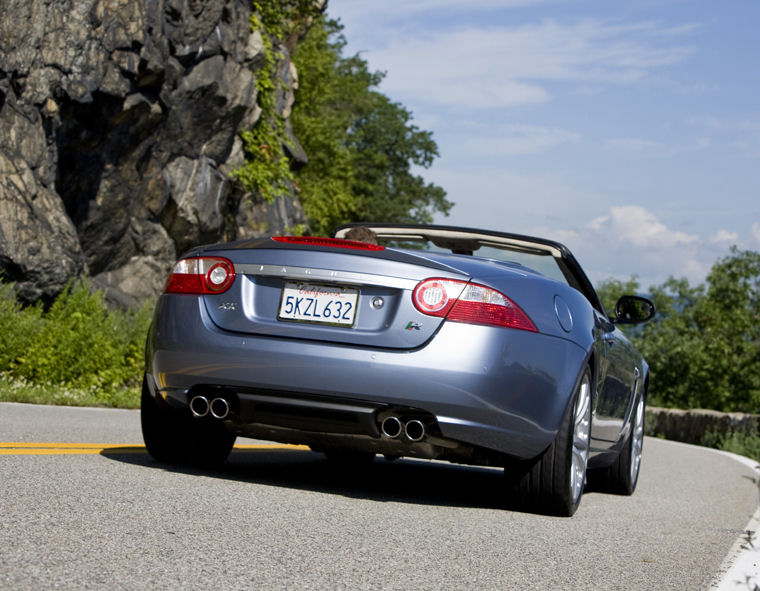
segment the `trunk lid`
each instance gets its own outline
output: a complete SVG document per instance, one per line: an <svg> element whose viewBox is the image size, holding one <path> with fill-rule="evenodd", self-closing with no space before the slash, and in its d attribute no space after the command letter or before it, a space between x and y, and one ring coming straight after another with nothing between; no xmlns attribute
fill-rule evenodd
<svg viewBox="0 0 760 591"><path fill-rule="evenodd" d="M432 337L444 320L419 313L412 301L412 291L421 280L434 277L468 280L466 273L420 254L390 249L367 251L325 246L310 246L275 243L270 238L198 250L193 253L227 257L235 266L235 280L230 289L220 294L207 294L203 296L207 312L213 323L221 329L242 334L321 341L380 348L409 349L421 346Z"/></svg>

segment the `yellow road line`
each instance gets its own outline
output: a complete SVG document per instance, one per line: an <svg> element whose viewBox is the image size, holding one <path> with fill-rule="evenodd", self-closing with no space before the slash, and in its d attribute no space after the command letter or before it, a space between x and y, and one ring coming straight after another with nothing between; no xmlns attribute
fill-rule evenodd
<svg viewBox="0 0 760 591"><path fill-rule="evenodd" d="M114 444L92 443L73 443L51 442L0 442L0 449L4 449L8 448L13 449L31 448L36 449L102 449L118 447L134 447L143 445L141 444Z"/></svg>
<svg viewBox="0 0 760 591"><path fill-rule="evenodd" d="M267 451L271 450L310 451L309 447L304 445L284 444L240 444L234 446L233 450L237 449L242 450L256 450Z"/></svg>
<svg viewBox="0 0 760 591"><path fill-rule="evenodd" d="M26 442L0 442L0 455L94 455L111 452L124 453L147 453L144 445L130 444L75 443Z"/></svg>
<svg viewBox="0 0 760 591"><path fill-rule="evenodd" d="M124 454L147 453L144 444L118 444L84 443L36 442L0 442L0 455L95 455L103 453L115 453ZM234 446L233 450L248 451L277 451L284 450L288 451L309 450L307 446L280 444L240 444Z"/></svg>
<svg viewBox="0 0 760 591"><path fill-rule="evenodd" d="M103 453L107 453L108 448L73 449L69 448L63 449L10 449L0 448L0 455L97 455ZM147 453L144 447L140 448L124 447L119 453Z"/></svg>

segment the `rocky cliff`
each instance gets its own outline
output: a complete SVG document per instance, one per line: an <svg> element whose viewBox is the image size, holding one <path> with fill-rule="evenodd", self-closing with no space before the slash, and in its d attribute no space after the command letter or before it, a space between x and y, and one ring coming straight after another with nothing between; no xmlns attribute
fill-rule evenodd
<svg viewBox="0 0 760 591"><path fill-rule="evenodd" d="M243 191L230 175L244 161L240 132L251 128L260 116L256 81L265 59L262 31L251 31L251 0L0 0L0 271L3 281L16 281L21 297L28 301L55 296L70 278L87 273L117 301L134 304L159 291L176 256L192 245L282 231L305 220L296 199L285 197L270 204ZM297 84L296 71L289 59L289 45L275 41L278 58L278 106L279 113L288 116ZM306 159L292 136L287 143L296 162Z"/></svg>

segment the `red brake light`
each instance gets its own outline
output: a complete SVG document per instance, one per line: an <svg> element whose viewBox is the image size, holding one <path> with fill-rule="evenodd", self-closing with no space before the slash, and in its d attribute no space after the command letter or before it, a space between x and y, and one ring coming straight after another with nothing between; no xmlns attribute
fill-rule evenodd
<svg viewBox="0 0 760 591"><path fill-rule="evenodd" d="M359 250L376 251L380 251L386 248L383 246L356 241L334 238L303 236L273 236L272 240L283 243L308 245L315 246L324 246Z"/></svg>
<svg viewBox="0 0 760 591"><path fill-rule="evenodd" d="M228 289L234 281L235 276L234 265L228 260L221 257L195 257L180 260L176 263L167 281L164 293L207 294L215 294L222 293Z"/></svg>
<svg viewBox="0 0 760 591"><path fill-rule="evenodd" d="M481 285L458 280L431 278L423 281L416 286L412 296L415 307L424 314L445 318L449 321L505 327L537 332L536 327L524 311L506 296L494 289Z"/></svg>

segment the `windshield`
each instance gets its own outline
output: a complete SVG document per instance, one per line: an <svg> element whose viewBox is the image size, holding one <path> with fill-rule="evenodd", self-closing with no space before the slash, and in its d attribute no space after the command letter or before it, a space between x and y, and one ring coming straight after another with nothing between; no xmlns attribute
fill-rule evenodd
<svg viewBox="0 0 760 591"><path fill-rule="evenodd" d="M458 244L451 242L445 246L436 245L431 239L420 237L400 239L396 237L378 236L376 242L387 247L467 255L493 260L517 264L532 270L557 281L568 284L566 277L559 266L555 257L544 251L528 251L524 249L511 248L506 245L490 244L484 244L479 241L468 240Z"/></svg>
<svg viewBox="0 0 760 591"><path fill-rule="evenodd" d="M599 312L604 313L604 308L591 283L574 257L565 246L552 240L516 234L451 226L414 224L352 223L339 227L333 235L337 238L351 239L354 232L360 231L368 237L355 236L357 240L374 242L391 247L449 253L507 262L520 265L579 290Z"/></svg>

